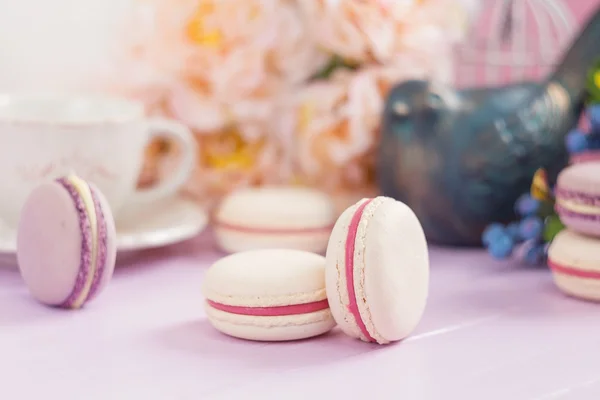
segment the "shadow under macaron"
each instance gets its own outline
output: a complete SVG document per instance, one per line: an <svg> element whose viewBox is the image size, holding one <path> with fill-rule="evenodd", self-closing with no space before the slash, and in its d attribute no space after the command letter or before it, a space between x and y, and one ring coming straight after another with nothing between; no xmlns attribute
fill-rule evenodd
<svg viewBox="0 0 600 400"><path fill-rule="evenodd" d="M368 344L344 335L338 328L319 336L302 340L275 342L265 342L245 340L228 336L218 331L212 327L207 319L200 319L173 326L158 333L156 338L160 344L172 349L205 358L226 359L232 363L237 363L241 365L250 365L253 369L276 370L283 368L295 368L332 363L373 351L384 347L374 344Z"/></svg>
<svg viewBox="0 0 600 400"><path fill-rule="evenodd" d="M23 327L30 324L39 324L46 321L61 318L71 318L72 314L71 315L64 309L44 305L35 300L29 293L24 283L20 282L15 284L11 289L0 293L0 323L0 327L6 328L11 327Z"/></svg>

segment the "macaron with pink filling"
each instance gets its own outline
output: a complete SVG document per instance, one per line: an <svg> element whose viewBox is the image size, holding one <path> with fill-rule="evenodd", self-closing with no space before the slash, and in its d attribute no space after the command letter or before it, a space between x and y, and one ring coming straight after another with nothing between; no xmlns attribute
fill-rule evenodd
<svg viewBox="0 0 600 400"><path fill-rule="evenodd" d="M324 193L310 188L290 186L265 186L238 189L226 196L216 209L213 222L216 240L220 248L229 253L258 249L280 248L301 250L324 254L328 240L337 215L332 199Z"/></svg>
<svg viewBox="0 0 600 400"><path fill-rule="evenodd" d="M562 170L558 177L555 192L555 205L556 211L564 225L577 232L597 237L600 237L600 162L585 162L587 163L574 164Z"/></svg>
<svg viewBox="0 0 600 400"><path fill-rule="evenodd" d="M362 200L345 210L335 224L326 253L326 289L332 314L340 328L348 335L366 342L386 344L404 339L411 334L421 320L427 302L429 283L429 262L427 242L421 225L414 212L403 203L387 197L377 197Z"/></svg>
<svg viewBox="0 0 600 400"><path fill-rule="evenodd" d="M325 258L317 254L299 250L277 249L260 249L236 253L220 259L209 268L204 278L202 291L205 298L205 308L208 319L215 328L223 333L237 338L260 341L288 341L308 338L324 334L336 326L327 301L325 286Z"/></svg>
<svg viewBox="0 0 600 400"><path fill-rule="evenodd" d="M116 255L116 234L114 220L109 206L102 193L93 185L73 174L54 181L42 184L31 192L22 209L18 226L17 243L17 257L20 273L32 296L44 304L69 309L78 309L99 295L111 279L114 270Z"/></svg>
<svg viewBox="0 0 600 400"><path fill-rule="evenodd" d="M591 301L600 302L600 239L577 233L567 229L565 229L558 233L549 246L548 255L548 265L551 270L556 286L564 293L570 296Z"/></svg>

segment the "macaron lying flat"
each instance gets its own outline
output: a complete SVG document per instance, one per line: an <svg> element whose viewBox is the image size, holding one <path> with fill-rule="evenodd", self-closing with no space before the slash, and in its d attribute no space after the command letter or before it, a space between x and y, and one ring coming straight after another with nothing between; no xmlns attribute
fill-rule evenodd
<svg viewBox="0 0 600 400"><path fill-rule="evenodd" d="M31 192L22 209L19 222L17 240L17 259L21 274L31 294L40 302L48 305L72 309L80 308L99 294L112 277L116 256L116 235L113 217L107 202L98 189L75 175L71 175L52 182L42 184Z"/></svg>
<svg viewBox="0 0 600 400"><path fill-rule="evenodd" d="M225 198L216 210L214 224L216 239L221 248L230 253L255 249L274 248L282 248L295 249L321 253L325 251L330 233L336 218L334 204L328 196L318 191L306 188L282 186L278 187L246 188L235 191Z"/></svg>
<svg viewBox="0 0 600 400"><path fill-rule="evenodd" d="M587 236L565 229L559 233L552 241L548 251L548 265L552 272L555 283L560 290L569 295L587 300L600 301L600 239Z"/></svg>
<svg viewBox="0 0 600 400"><path fill-rule="evenodd" d="M263 341L285 341L302 339L319 335L331 330L335 325L327 301L325 287L325 259L322 255L296 250L272 249L241 252L222 258L210 267L204 279L203 286L206 313L211 324L218 330L228 335L244 339Z"/></svg>
<svg viewBox="0 0 600 400"><path fill-rule="evenodd" d="M555 193L556 199L556 210L565 226L575 231L586 234L596 236L600 236L600 162L585 162L587 163L574 164L564 169L558 176Z"/></svg>
<svg viewBox="0 0 600 400"><path fill-rule="evenodd" d="M403 203L384 197L377 197L373 199L363 199L343 212L335 224L326 254L326 288L332 313L337 323L346 334L364 341L385 344L406 338L414 329L422 317L427 301L429 281L429 261L427 244L423 230L413 211Z"/></svg>

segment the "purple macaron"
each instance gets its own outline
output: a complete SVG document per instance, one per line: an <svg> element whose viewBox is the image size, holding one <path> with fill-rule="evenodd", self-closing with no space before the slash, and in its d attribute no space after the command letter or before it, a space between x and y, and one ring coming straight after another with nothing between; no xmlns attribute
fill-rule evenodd
<svg viewBox="0 0 600 400"><path fill-rule="evenodd" d="M20 272L31 294L42 303L53 306L72 309L80 308L99 294L112 277L116 256L116 234L114 220L107 202L101 192L93 185L74 175L70 175L39 186L30 194L22 209L19 222L17 242L17 256Z"/></svg>
<svg viewBox="0 0 600 400"><path fill-rule="evenodd" d="M591 236L600 237L600 162L586 162L588 163L574 164L564 169L558 176L555 193L556 199L556 210L559 215L561 220L567 227L576 232Z"/></svg>

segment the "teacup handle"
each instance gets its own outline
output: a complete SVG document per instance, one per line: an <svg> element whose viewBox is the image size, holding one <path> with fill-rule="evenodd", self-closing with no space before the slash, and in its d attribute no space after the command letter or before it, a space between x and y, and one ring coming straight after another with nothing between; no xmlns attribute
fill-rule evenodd
<svg viewBox="0 0 600 400"><path fill-rule="evenodd" d="M179 190L189 179L194 169L197 157L197 144L190 129L184 125L176 121L164 118L155 117L147 119L147 128L149 131L149 142L158 137L165 137L173 139L177 142L182 152L182 156L176 169L173 174L155 186L147 189L138 190L134 195L133 199L133 203L152 203L167 198L176 194Z"/></svg>

